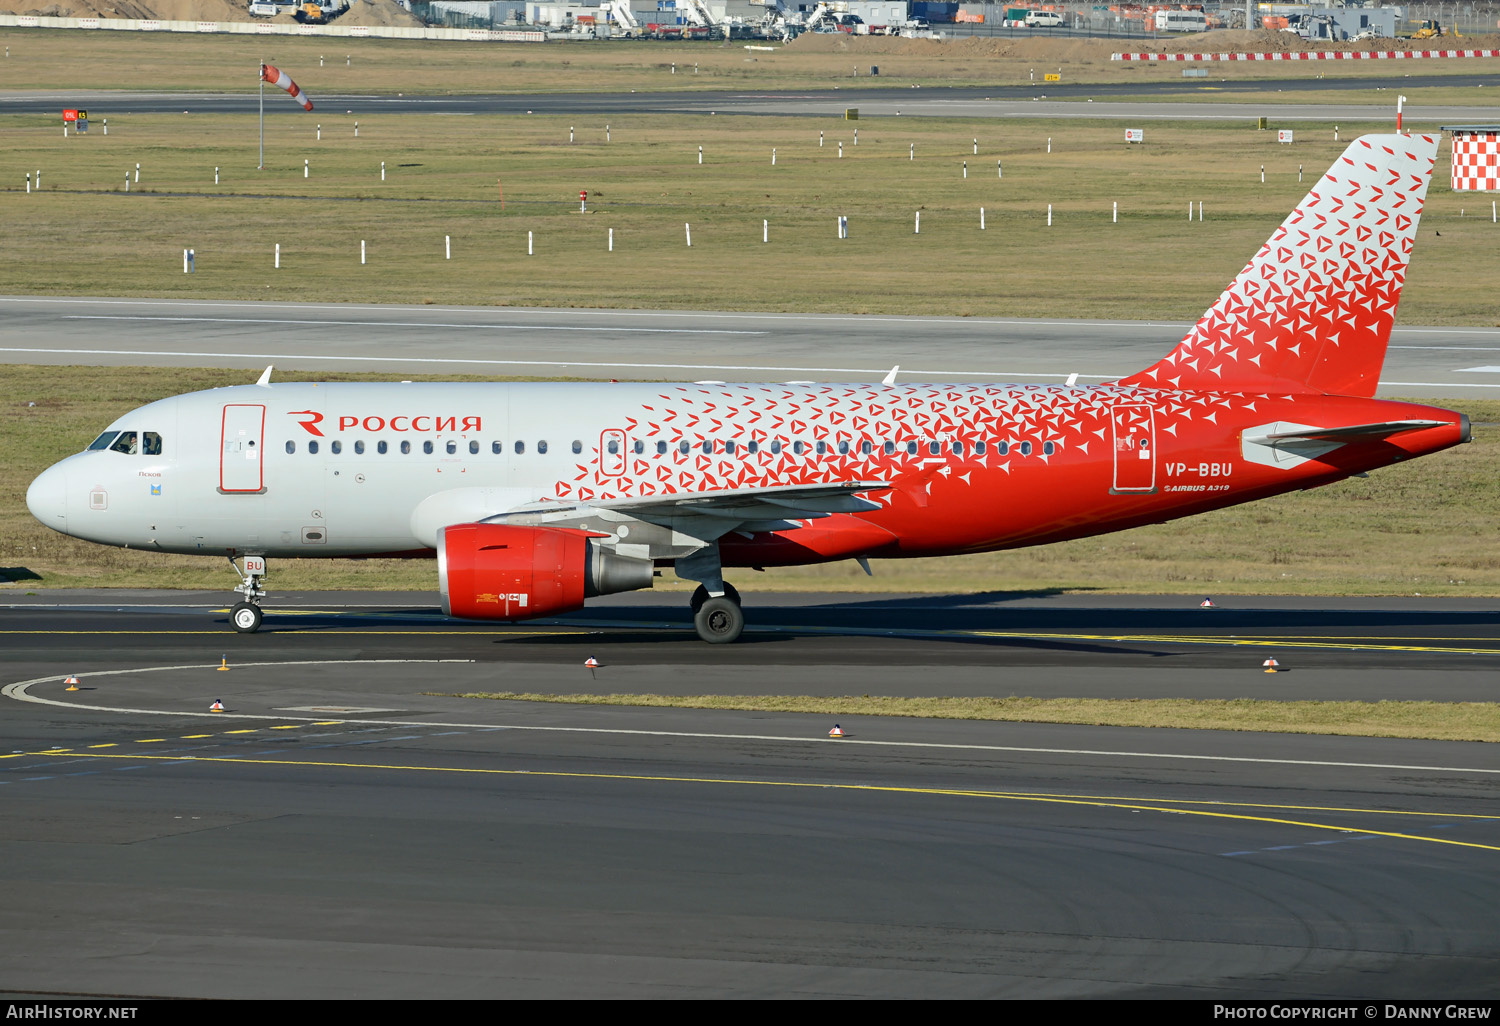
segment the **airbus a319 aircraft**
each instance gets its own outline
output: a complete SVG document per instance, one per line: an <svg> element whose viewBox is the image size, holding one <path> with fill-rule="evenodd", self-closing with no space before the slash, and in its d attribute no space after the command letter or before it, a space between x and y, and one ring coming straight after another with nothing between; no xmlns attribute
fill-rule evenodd
<svg viewBox="0 0 1500 1026"><path fill-rule="evenodd" d="M697 632L707 642L732 642L745 620L724 569L868 559L965 554L1053 542L1150 524L1338 480L1468 441L1468 418L1445 409L1373 399L1438 147L1436 136L1371 135L1353 142L1186 337L1158 364L1118 381L1098 386L829 384L271 383L269 370L257 384L187 394L148 404L117 419L88 448L41 473L27 493L33 516L59 532L108 545L227 557L242 581L230 621L242 633L259 629L268 559L434 555L446 615L510 622L578 610L590 596L650 587L664 566L700 586L690 600Z"/></svg>

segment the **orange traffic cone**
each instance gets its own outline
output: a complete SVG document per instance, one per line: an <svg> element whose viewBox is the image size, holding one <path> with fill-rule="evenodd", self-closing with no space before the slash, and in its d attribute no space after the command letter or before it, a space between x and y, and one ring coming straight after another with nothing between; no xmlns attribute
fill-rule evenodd
<svg viewBox="0 0 1500 1026"><path fill-rule="evenodd" d="M224 711L224 706L220 700L216 699L210 706L210 711L217 712Z"/></svg>
<svg viewBox="0 0 1500 1026"><path fill-rule="evenodd" d="M841 738L845 736L845 733L838 724L835 724L833 728L829 731L829 738Z"/></svg>
<svg viewBox="0 0 1500 1026"><path fill-rule="evenodd" d="M216 669L222 671L227 671L230 669L227 665L227 656L221 656L221 666Z"/></svg>
<svg viewBox="0 0 1500 1026"><path fill-rule="evenodd" d="M591 657L586 659L584 664L586 668L597 669L600 665L596 658Z"/></svg>
<svg viewBox="0 0 1500 1026"><path fill-rule="evenodd" d="M1216 608L1214 603L1210 597L1206 597L1199 604L1200 608Z"/></svg>
<svg viewBox="0 0 1500 1026"><path fill-rule="evenodd" d="M1263 663L1264 672L1269 673L1275 673L1279 672L1279 664L1274 657L1266 659Z"/></svg>
<svg viewBox="0 0 1500 1026"><path fill-rule="evenodd" d="M71 675L67 677L65 682L67 686L64 690L73 691L79 691L79 680L76 675Z"/></svg>

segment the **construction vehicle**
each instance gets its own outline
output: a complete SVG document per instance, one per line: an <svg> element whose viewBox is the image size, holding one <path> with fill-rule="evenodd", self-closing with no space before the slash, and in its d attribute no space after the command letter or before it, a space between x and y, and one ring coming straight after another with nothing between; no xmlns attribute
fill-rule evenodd
<svg viewBox="0 0 1500 1026"><path fill-rule="evenodd" d="M1410 38L1417 40L1440 37L1447 34L1438 20L1429 19L1422 21L1417 29Z"/></svg>
<svg viewBox="0 0 1500 1026"><path fill-rule="evenodd" d="M327 20L322 7L318 3L308 2L299 7L294 15L296 20L305 24L325 24Z"/></svg>

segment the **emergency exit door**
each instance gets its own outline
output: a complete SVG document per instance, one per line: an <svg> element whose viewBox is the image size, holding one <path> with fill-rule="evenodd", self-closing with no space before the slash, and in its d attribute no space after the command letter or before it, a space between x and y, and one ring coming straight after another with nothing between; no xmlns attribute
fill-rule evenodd
<svg viewBox="0 0 1500 1026"><path fill-rule="evenodd" d="M1114 449L1114 468L1112 493L1150 493L1156 491L1155 476L1157 461L1153 408L1147 404L1128 404L1114 407L1112 412Z"/></svg>
<svg viewBox="0 0 1500 1026"><path fill-rule="evenodd" d="M265 411L264 405L234 404L223 407L219 490L224 493L258 493L264 490L262 457Z"/></svg>

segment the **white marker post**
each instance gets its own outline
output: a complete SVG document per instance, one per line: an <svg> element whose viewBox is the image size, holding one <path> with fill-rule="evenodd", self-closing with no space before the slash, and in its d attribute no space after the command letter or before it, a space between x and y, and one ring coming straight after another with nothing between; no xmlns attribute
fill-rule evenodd
<svg viewBox="0 0 1500 1026"><path fill-rule="evenodd" d="M306 158L304 161L304 179L307 179L309 176L309 162Z"/></svg>
<svg viewBox="0 0 1500 1026"><path fill-rule="evenodd" d="M691 232L690 223L685 223L686 245L690 248L692 244L691 241Z"/></svg>
<svg viewBox="0 0 1500 1026"><path fill-rule="evenodd" d="M26 173L26 193L29 195L32 191L32 180L30 172ZM128 188L128 181L129 179L127 174L127 190Z"/></svg>
<svg viewBox="0 0 1500 1026"><path fill-rule="evenodd" d="M608 251L613 252L613 227L608 230Z"/></svg>
<svg viewBox="0 0 1500 1026"><path fill-rule="evenodd" d="M915 218L914 234L920 234L920 211L916 211Z"/></svg>
<svg viewBox="0 0 1500 1026"><path fill-rule="evenodd" d="M698 164L702 166L703 160L703 147L700 145L698 148Z"/></svg>
<svg viewBox="0 0 1500 1026"><path fill-rule="evenodd" d="M1265 171L1263 163L1260 167L1260 180L1262 184L1265 182Z"/></svg>
<svg viewBox="0 0 1500 1026"><path fill-rule="evenodd" d="M842 159L843 152L843 148L842 141L839 141L838 146L838 159Z"/></svg>
<svg viewBox="0 0 1500 1026"><path fill-rule="evenodd" d="M1303 180L1303 165L1299 164L1299 168L1298 172L1299 178L1298 177L1299 185Z"/></svg>
<svg viewBox="0 0 1500 1026"><path fill-rule="evenodd" d="M184 249L182 252L183 266L183 273L188 274L188 250Z"/></svg>
<svg viewBox="0 0 1500 1026"><path fill-rule="evenodd" d="M914 143L910 144L909 159L914 162Z"/></svg>
<svg viewBox="0 0 1500 1026"><path fill-rule="evenodd" d="M381 180L382 182L386 180L386 165L384 161L381 161Z"/></svg>
<svg viewBox="0 0 1500 1026"><path fill-rule="evenodd" d="M1188 219L1190 223L1193 219L1193 202L1189 200L1188 209Z"/></svg>
<svg viewBox="0 0 1500 1026"><path fill-rule="evenodd" d="M1047 144L1047 153L1051 154L1052 148L1052 141L1051 137L1048 137Z"/></svg>
<svg viewBox="0 0 1500 1026"><path fill-rule="evenodd" d="M361 240L360 261L361 265L366 264L366 245L365 240Z"/></svg>
<svg viewBox="0 0 1500 1026"><path fill-rule="evenodd" d="M855 128L853 134L853 145L856 146L858 145L858 128Z"/></svg>
<svg viewBox="0 0 1500 1026"><path fill-rule="evenodd" d="M187 252L188 258L188 273L195 273L195 251L190 247Z"/></svg>
<svg viewBox="0 0 1500 1026"><path fill-rule="evenodd" d="M1339 129L1338 125L1334 125L1334 141L1337 142L1339 141Z"/></svg>
<svg viewBox="0 0 1500 1026"><path fill-rule="evenodd" d="M1118 201L1113 201L1112 218L1112 223L1117 223L1118 219Z"/></svg>
<svg viewBox="0 0 1500 1026"><path fill-rule="evenodd" d="M451 236L445 234L445 260L451 260Z"/></svg>
<svg viewBox="0 0 1500 1026"><path fill-rule="evenodd" d="M610 142L611 138L611 134L610 125L606 124L606 143Z"/></svg>
<svg viewBox="0 0 1500 1026"><path fill-rule="evenodd" d="M1198 202L1198 219L1200 223L1203 221L1203 203L1200 199Z"/></svg>
<svg viewBox="0 0 1500 1026"><path fill-rule="evenodd" d="M569 134L569 143L572 144L574 143L574 126L570 125Z"/></svg>
<svg viewBox="0 0 1500 1026"><path fill-rule="evenodd" d="M127 170L125 177L125 192L129 193L131 180L130 174ZM28 182L28 192L30 191L29 186L29 179Z"/></svg>
<svg viewBox="0 0 1500 1026"><path fill-rule="evenodd" d="M768 220L763 219L763 243L768 243Z"/></svg>
<svg viewBox="0 0 1500 1026"><path fill-rule="evenodd" d="M321 126L319 123L316 127L316 140L319 141L321 140Z"/></svg>
<svg viewBox="0 0 1500 1026"><path fill-rule="evenodd" d="M274 267L279 270L280 262L280 248L279 244L275 244L274 255Z"/></svg>
<svg viewBox="0 0 1500 1026"><path fill-rule="evenodd" d="M820 149L824 144L824 133L820 130L819 139L819 143Z"/></svg>
<svg viewBox="0 0 1500 1026"><path fill-rule="evenodd" d="M140 164L136 162L135 169L135 176L134 180L138 183L140 174Z"/></svg>
<svg viewBox="0 0 1500 1026"><path fill-rule="evenodd" d="M219 177L220 169L217 165L215 168L215 178L214 180L216 187L219 183Z"/></svg>
<svg viewBox="0 0 1500 1026"><path fill-rule="evenodd" d="M997 158L997 179L1003 180L1003 165L1001 160Z"/></svg>
<svg viewBox="0 0 1500 1026"><path fill-rule="evenodd" d="M354 124L354 137L358 139L359 133L359 125L357 121Z"/></svg>
<svg viewBox="0 0 1500 1026"><path fill-rule="evenodd" d="M771 161L771 166L776 166L777 160L777 150L773 146Z"/></svg>
<svg viewBox="0 0 1500 1026"><path fill-rule="evenodd" d="M528 256L533 255L533 232L528 230Z"/></svg>
<svg viewBox="0 0 1500 1026"><path fill-rule="evenodd" d="M962 166L962 175L963 179L967 180L967 161L963 161Z"/></svg>
<svg viewBox="0 0 1500 1026"><path fill-rule="evenodd" d="M1049 204L1047 214L1047 226L1051 227L1052 223L1052 206L1053 205Z"/></svg>
<svg viewBox="0 0 1500 1026"><path fill-rule="evenodd" d="M980 210L980 230L985 230L985 208L981 207Z"/></svg>
<svg viewBox="0 0 1500 1026"><path fill-rule="evenodd" d="M106 137L108 133L107 119L103 119L103 132Z"/></svg>
<svg viewBox="0 0 1500 1026"><path fill-rule="evenodd" d="M64 139L68 138L68 127L66 123L63 125L63 129Z"/></svg>

